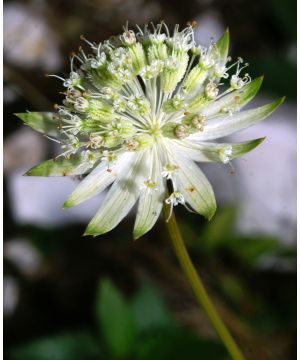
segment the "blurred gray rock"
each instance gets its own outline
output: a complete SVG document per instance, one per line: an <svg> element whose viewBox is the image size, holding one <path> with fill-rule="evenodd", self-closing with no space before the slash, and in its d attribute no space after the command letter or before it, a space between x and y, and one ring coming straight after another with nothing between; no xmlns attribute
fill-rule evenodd
<svg viewBox="0 0 300 360"><path fill-rule="evenodd" d="M3 310L4 316L11 316L14 312L18 304L19 300L19 288L16 279L10 276L4 276L3 281Z"/></svg>
<svg viewBox="0 0 300 360"><path fill-rule="evenodd" d="M86 222L90 220L100 206L103 195L98 196L82 204L70 209L62 209L63 203L74 189L79 182L74 179L66 177L34 177L22 176L27 169L23 168L13 173L8 176L8 189L11 202L12 213L16 222L23 224L32 224L42 226L55 226L70 223Z"/></svg>
<svg viewBox="0 0 300 360"><path fill-rule="evenodd" d="M46 19L43 18L42 14L36 11L36 6L28 4L23 4L15 2L4 3L3 10L4 14L3 39L4 43L4 56L5 60L19 66L24 67L33 68L39 66L48 71L53 71L59 68L61 62L61 58L58 47L58 42L55 34L47 25Z"/></svg>
<svg viewBox="0 0 300 360"><path fill-rule="evenodd" d="M19 271L27 277L32 277L36 276L39 272L42 264L42 259L40 254L29 242L24 239L19 239L11 239L5 242L3 248L3 252L4 258L14 265Z"/></svg>
<svg viewBox="0 0 300 360"><path fill-rule="evenodd" d="M29 168L35 165L39 162L43 160L46 154L46 148L47 144L45 140L42 135L25 126L16 131L4 140L4 146L3 156L4 170L5 175L15 170L25 166Z"/></svg>
<svg viewBox="0 0 300 360"><path fill-rule="evenodd" d="M215 41L224 33L225 29L218 14L212 11L209 11L204 13L195 19L197 20L198 26L195 30L195 37L196 43L202 45L207 46L211 44L212 39Z"/></svg>
<svg viewBox="0 0 300 360"><path fill-rule="evenodd" d="M294 242L296 238L296 107L287 103L279 108L267 119L247 129L233 135L227 140L238 142L266 136L266 140L256 149L242 158L233 161L235 172L234 176L230 174L231 170L229 166L221 165L205 165L205 172L213 184L218 203L223 204L231 203L238 205L239 210L237 227L240 232L246 234L254 233L273 234L288 243ZM250 107L256 107L273 101L269 99L258 98L252 102Z"/></svg>

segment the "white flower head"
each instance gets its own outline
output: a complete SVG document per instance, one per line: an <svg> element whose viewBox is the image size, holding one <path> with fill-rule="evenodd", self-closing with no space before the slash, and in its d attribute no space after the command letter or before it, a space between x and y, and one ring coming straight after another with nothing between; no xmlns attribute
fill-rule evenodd
<svg viewBox="0 0 300 360"><path fill-rule="evenodd" d="M210 142L243 129L270 115L284 99L252 110L240 111L256 94L260 87L262 78L251 80L248 74L241 75L245 66L240 58L228 66L229 35L228 31L216 42L207 47L199 46L195 43L193 25L180 30L178 24L172 33L163 22L157 25L148 26L135 32L126 27L121 35L110 39L101 44L91 43L83 38L93 51L87 56L82 48L71 60L71 72L67 78L58 77L66 88L64 104L57 106L58 112L27 113L17 114L25 123L59 142L62 146L62 153L57 159L48 161L31 169L27 174L36 176L67 175L87 175L81 182L65 203L65 207L75 206L103 191L111 185L103 203L87 228L86 233L95 236L110 231L126 216L134 205L138 202L137 214L134 229L134 237L138 238L151 229L157 221L164 203L170 206L170 215L174 206L181 205L210 219L215 214L216 202L211 185L195 162L219 162L225 164L255 148L264 139L258 139L234 144ZM228 86L220 83L220 78L228 79ZM167 188L172 188L170 196L166 196ZM229 79L229 70L236 71Z"/></svg>

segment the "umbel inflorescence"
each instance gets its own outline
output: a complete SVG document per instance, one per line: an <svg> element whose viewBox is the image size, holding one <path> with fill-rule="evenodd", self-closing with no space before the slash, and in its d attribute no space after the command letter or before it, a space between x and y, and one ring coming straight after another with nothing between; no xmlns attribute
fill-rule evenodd
<svg viewBox="0 0 300 360"><path fill-rule="evenodd" d="M64 207L76 206L111 186L99 210L89 224L85 234L97 235L110 231L125 217L134 205L138 203L133 237L138 238L151 229L159 217L164 202L170 205L170 211L179 203L209 219L215 214L216 202L211 185L195 162L218 162L226 164L231 160L248 152L262 142L263 138L234 144L210 142L247 127L271 114L284 99L252 110L240 111L256 94L262 82L262 77L252 80L245 71L246 65L241 58L232 61L228 56L229 36L228 31L216 42L207 47L195 44L193 26L188 26L181 31L177 24L171 33L163 22L157 25L146 26L135 31L125 28L122 35L113 37L102 43L91 43L83 38L91 48L91 55L80 49L71 59L71 73L64 78L57 76L63 82L65 98L54 113L29 113L17 114L25 123L60 143L63 152L56 158L45 162L31 169L26 175L39 176L88 175L83 179L65 203ZM166 196L167 182L173 191Z"/></svg>

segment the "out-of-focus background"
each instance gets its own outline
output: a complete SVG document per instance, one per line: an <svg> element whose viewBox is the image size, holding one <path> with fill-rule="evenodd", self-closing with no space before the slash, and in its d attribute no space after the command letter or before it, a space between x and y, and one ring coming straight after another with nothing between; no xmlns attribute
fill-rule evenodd
<svg viewBox="0 0 300 360"><path fill-rule="evenodd" d="M22 124L13 114L19 112L53 110L53 104L61 101L61 82L44 77L45 73L63 74L69 71L69 54L80 46L79 35L84 34L88 39L99 42L122 31L122 26L128 19L131 25L164 19L171 28L176 22L184 26L188 20L197 20L196 38L199 43L209 44L212 36L216 40L228 26L231 34L231 55L244 57L250 64L249 72L254 76L265 74L262 90L252 106L262 104L283 95L287 96L286 102L267 120L230 138L235 141L267 136L266 141L252 153L234 162L235 174L226 165L207 165L203 169L214 186L219 207L215 217L210 223L177 207L176 212L188 247L223 318L245 353L247 359L295 359L296 287L295 263L296 255L296 104L296 0L264 0L257 1L241 0L72 0L4 1L4 187L5 231L4 254L4 293L5 359L18 360L161 359L227 359L226 355L203 313L199 310L175 261L162 220L148 235L134 243L131 236L133 217L129 217L110 233L95 239L81 237L84 227L101 202L101 196L73 209L61 211L61 204L76 185L76 180L65 178L38 178L22 177L23 173L32 166L52 156L57 151L52 142Z"/></svg>

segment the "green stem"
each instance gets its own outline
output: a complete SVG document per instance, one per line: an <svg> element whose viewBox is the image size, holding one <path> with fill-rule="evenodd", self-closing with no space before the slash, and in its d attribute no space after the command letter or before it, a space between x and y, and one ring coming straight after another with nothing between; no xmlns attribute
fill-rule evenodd
<svg viewBox="0 0 300 360"><path fill-rule="evenodd" d="M181 235L174 213L173 212L167 224L168 230L175 253L189 283L199 304L203 309L207 315L212 325L230 354L233 360L246 360L217 312L208 295L205 289L202 281L200 277L197 273L188 253ZM164 205L164 213L166 219L169 214L169 209Z"/></svg>

